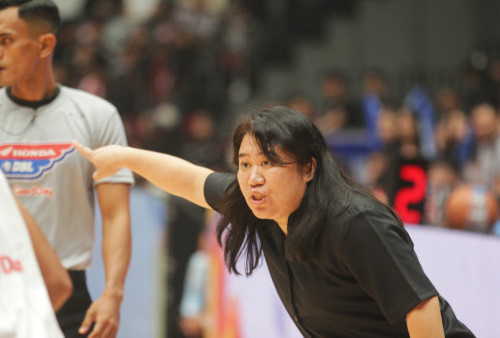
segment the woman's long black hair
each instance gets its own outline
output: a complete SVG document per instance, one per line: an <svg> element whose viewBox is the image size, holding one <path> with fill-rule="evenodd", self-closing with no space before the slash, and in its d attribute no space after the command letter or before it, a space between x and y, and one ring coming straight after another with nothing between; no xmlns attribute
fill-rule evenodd
<svg viewBox="0 0 500 338"><path fill-rule="evenodd" d="M272 163L283 164L276 152L277 145L293 157L302 171L316 160L316 167L314 177L308 184L300 207L290 216L285 244L285 253L287 258L299 261L307 260L313 253L317 238L321 231L330 203L334 201L344 208L349 203L353 190L363 190L349 178L333 159L322 135L310 119L298 112L285 107L273 107L260 110L245 117L237 126L233 135L233 163L238 166L238 153L244 136L248 134L254 137L259 147ZM262 254L258 236L266 233L266 229L273 225L274 221L256 218L246 203L238 184L233 184L221 202L219 208L222 217L217 229L218 242L223 246L225 260L229 270L238 274L237 261L242 254L246 254L245 274L249 276L258 265Z"/></svg>

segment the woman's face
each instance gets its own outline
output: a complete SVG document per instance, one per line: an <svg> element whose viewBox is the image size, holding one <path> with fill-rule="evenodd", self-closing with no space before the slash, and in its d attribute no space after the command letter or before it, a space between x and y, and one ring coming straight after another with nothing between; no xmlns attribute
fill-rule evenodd
<svg viewBox="0 0 500 338"><path fill-rule="evenodd" d="M292 156L286 153L278 146L275 151L282 161L288 163L283 165L279 164L274 164L265 156L253 137L247 133L243 139L239 150L238 161L238 171L237 175L240 188L248 205L256 217L262 219L271 219L277 222L282 230L286 233L288 218L300 205L308 182L314 177L314 170L301 170Z"/></svg>

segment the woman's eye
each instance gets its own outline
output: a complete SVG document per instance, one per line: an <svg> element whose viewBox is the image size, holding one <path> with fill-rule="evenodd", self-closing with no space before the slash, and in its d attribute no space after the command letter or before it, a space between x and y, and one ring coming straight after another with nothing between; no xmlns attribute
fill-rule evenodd
<svg viewBox="0 0 500 338"><path fill-rule="evenodd" d="M12 42L12 39L7 37L5 37L1 39L0 44L4 45L9 43Z"/></svg>
<svg viewBox="0 0 500 338"><path fill-rule="evenodd" d="M244 169L249 168L250 165L246 162L240 162L240 168Z"/></svg>
<svg viewBox="0 0 500 338"><path fill-rule="evenodd" d="M271 166L271 162L266 160L267 161L263 161L262 164L262 166L267 167Z"/></svg>

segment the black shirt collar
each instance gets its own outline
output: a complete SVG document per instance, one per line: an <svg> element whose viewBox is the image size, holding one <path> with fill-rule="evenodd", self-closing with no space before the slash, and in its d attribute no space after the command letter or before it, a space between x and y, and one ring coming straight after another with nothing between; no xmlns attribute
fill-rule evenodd
<svg viewBox="0 0 500 338"><path fill-rule="evenodd" d="M30 101L17 98L12 95L12 91L11 87L6 88L6 92L8 96L11 100L17 104L22 106L31 108L36 109L53 101L56 99L60 92L60 88L58 85L53 95L49 97L42 100L34 101Z"/></svg>

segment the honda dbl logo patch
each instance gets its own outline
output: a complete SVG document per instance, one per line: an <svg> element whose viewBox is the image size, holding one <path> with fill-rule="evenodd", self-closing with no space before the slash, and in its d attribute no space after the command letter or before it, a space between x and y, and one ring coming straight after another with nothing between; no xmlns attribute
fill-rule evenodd
<svg viewBox="0 0 500 338"><path fill-rule="evenodd" d="M57 163L61 161L70 153L74 150L71 143L60 143L56 144L6 144L0 145L0 168L8 179L36 179L40 177L46 172L51 170Z"/></svg>

